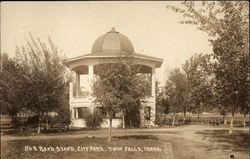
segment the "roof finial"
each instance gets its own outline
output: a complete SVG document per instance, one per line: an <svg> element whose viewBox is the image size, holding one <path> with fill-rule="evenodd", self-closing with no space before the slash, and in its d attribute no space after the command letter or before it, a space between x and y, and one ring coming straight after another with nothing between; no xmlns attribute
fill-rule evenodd
<svg viewBox="0 0 250 159"><path fill-rule="evenodd" d="M107 33L118 33L113 26L110 31Z"/></svg>

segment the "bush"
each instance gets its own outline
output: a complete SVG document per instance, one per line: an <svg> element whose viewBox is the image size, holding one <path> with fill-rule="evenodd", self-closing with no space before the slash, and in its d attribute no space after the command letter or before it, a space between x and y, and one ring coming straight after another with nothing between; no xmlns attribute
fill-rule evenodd
<svg viewBox="0 0 250 159"><path fill-rule="evenodd" d="M159 126L163 125L163 120L162 120L158 117L156 117L155 121L156 125L161 125Z"/></svg>
<svg viewBox="0 0 250 159"><path fill-rule="evenodd" d="M27 119L26 125L27 123L27 125L31 125L38 124L39 123L39 119L37 115L33 115L35 116L29 116Z"/></svg>
<svg viewBox="0 0 250 159"><path fill-rule="evenodd" d="M127 128L136 128L140 127L141 118L140 115L140 110L139 112L140 107L140 103L136 104L138 105L130 106L128 106L125 111L125 124Z"/></svg>
<svg viewBox="0 0 250 159"><path fill-rule="evenodd" d="M92 115L91 111L90 113L89 111L86 117L86 127L89 129L93 129L100 128L100 127L103 122L102 116L100 112L97 110L95 110Z"/></svg>
<svg viewBox="0 0 250 159"><path fill-rule="evenodd" d="M71 112L68 107L63 107L58 111L58 115L53 118L54 120L52 123L52 124L59 123L67 127L68 130L69 128L70 123L71 125Z"/></svg>
<svg viewBox="0 0 250 159"><path fill-rule="evenodd" d="M16 128L23 125L24 124L20 117L13 117L11 121L12 127Z"/></svg>

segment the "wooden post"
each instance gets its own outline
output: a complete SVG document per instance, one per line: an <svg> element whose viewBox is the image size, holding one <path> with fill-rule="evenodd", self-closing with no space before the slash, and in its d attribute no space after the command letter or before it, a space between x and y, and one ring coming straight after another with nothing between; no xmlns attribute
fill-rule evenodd
<svg viewBox="0 0 250 159"><path fill-rule="evenodd" d="M230 125L229 134L232 134L233 132L233 126L234 118L234 114L232 112L231 120L230 121Z"/></svg>
<svg viewBox="0 0 250 159"><path fill-rule="evenodd" d="M152 69L152 73L151 71L152 74L151 79L152 77L151 82L151 97L152 95L155 99L155 89L156 81L155 70L156 70L154 66Z"/></svg>
<svg viewBox="0 0 250 159"><path fill-rule="evenodd" d="M76 96L79 97L80 95L80 74L76 73Z"/></svg>
<svg viewBox="0 0 250 159"><path fill-rule="evenodd" d="M172 127L175 125L175 113L173 114Z"/></svg>
<svg viewBox="0 0 250 159"><path fill-rule="evenodd" d="M89 83L89 92L92 93L93 92L92 88L93 90L93 84L94 80L93 82L94 74L94 66L93 65L89 65L88 68Z"/></svg>
<svg viewBox="0 0 250 159"><path fill-rule="evenodd" d="M112 117L109 118L110 122L109 125L110 123L109 128L109 133L108 142L111 142L111 138L112 138L111 134L112 124Z"/></svg>
<svg viewBox="0 0 250 159"><path fill-rule="evenodd" d="M125 129L125 110L123 109L122 113L122 117L123 129Z"/></svg>
<svg viewBox="0 0 250 159"><path fill-rule="evenodd" d="M69 85L69 94L70 102L73 97L73 82L70 82Z"/></svg>
<svg viewBox="0 0 250 159"><path fill-rule="evenodd" d="M40 134L41 128L41 118L39 114L38 117L38 123L37 134Z"/></svg>

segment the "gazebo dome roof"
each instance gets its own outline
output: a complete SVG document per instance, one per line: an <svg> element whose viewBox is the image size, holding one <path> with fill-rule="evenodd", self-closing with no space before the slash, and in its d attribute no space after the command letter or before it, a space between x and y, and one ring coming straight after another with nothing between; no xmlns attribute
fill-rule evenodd
<svg viewBox="0 0 250 159"><path fill-rule="evenodd" d="M127 54L134 53L134 49L132 44L130 40L124 35L118 32L113 28L110 31L103 35L98 38L97 39L93 44L91 54L112 54Z"/></svg>
<svg viewBox="0 0 250 159"><path fill-rule="evenodd" d="M163 59L158 58L138 53L135 52L132 44L130 40L124 35L118 32L113 28L110 31L96 39L92 47L92 49L91 53L86 54L68 59L63 62L65 65L71 68L75 68L75 67L83 65L89 65L91 64L96 65L102 63L113 62L117 60L122 60L119 58L124 57L128 57L127 54L130 57L133 57L134 61L136 64L145 65L150 67L154 67L158 68L162 66L161 65L163 61Z"/></svg>

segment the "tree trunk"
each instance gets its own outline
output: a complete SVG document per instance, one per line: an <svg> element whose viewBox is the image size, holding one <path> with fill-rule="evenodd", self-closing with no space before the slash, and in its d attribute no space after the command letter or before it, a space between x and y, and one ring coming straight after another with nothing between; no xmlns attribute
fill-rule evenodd
<svg viewBox="0 0 250 159"><path fill-rule="evenodd" d="M122 124L124 130L125 128L125 110L123 110L122 116L122 120L123 126Z"/></svg>
<svg viewBox="0 0 250 159"><path fill-rule="evenodd" d="M200 114L198 111L197 118L199 118L199 114Z"/></svg>
<svg viewBox="0 0 250 159"><path fill-rule="evenodd" d="M50 129L49 128L49 118L47 116L46 121L46 130Z"/></svg>
<svg viewBox="0 0 250 159"><path fill-rule="evenodd" d="M185 123L186 119L186 111L184 111L183 116L184 120L183 118L183 123Z"/></svg>
<svg viewBox="0 0 250 159"><path fill-rule="evenodd" d="M231 120L230 121L230 125L229 134L232 134L233 132L233 125L234 117L234 113L232 113Z"/></svg>
<svg viewBox="0 0 250 159"><path fill-rule="evenodd" d="M14 115L11 115L11 124L13 128L15 126L14 121Z"/></svg>
<svg viewBox="0 0 250 159"><path fill-rule="evenodd" d="M227 120L225 116L224 118L224 125L228 124L227 123Z"/></svg>
<svg viewBox="0 0 250 159"><path fill-rule="evenodd" d="M246 125L246 114L244 112L243 121L243 126L245 129Z"/></svg>
<svg viewBox="0 0 250 159"><path fill-rule="evenodd" d="M39 114L38 121L37 134L40 134L41 130L41 118Z"/></svg>
<svg viewBox="0 0 250 159"><path fill-rule="evenodd" d="M172 128L175 124L175 115L174 113L172 123Z"/></svg>
<svg viewBox="0 0 250 159"><path fill-rule="evenodd" d="M45 131L49 129L49 120L47 115L46 118L46 123L44 129Z"/></svg>
<svg viewBox="0 0 250 159"><path fill-rule="evenodd" d="M108 143L109 142L111 142L111 136L112 122L112 118L108 119L110 120L109 131Z"/></svg>
<svg viewBox="0 0 250 159"><path fill-rule="evenodd" d="M66 131L66 133L69 129L69 125L65 125L64 127L64 131Z"/></svg>

